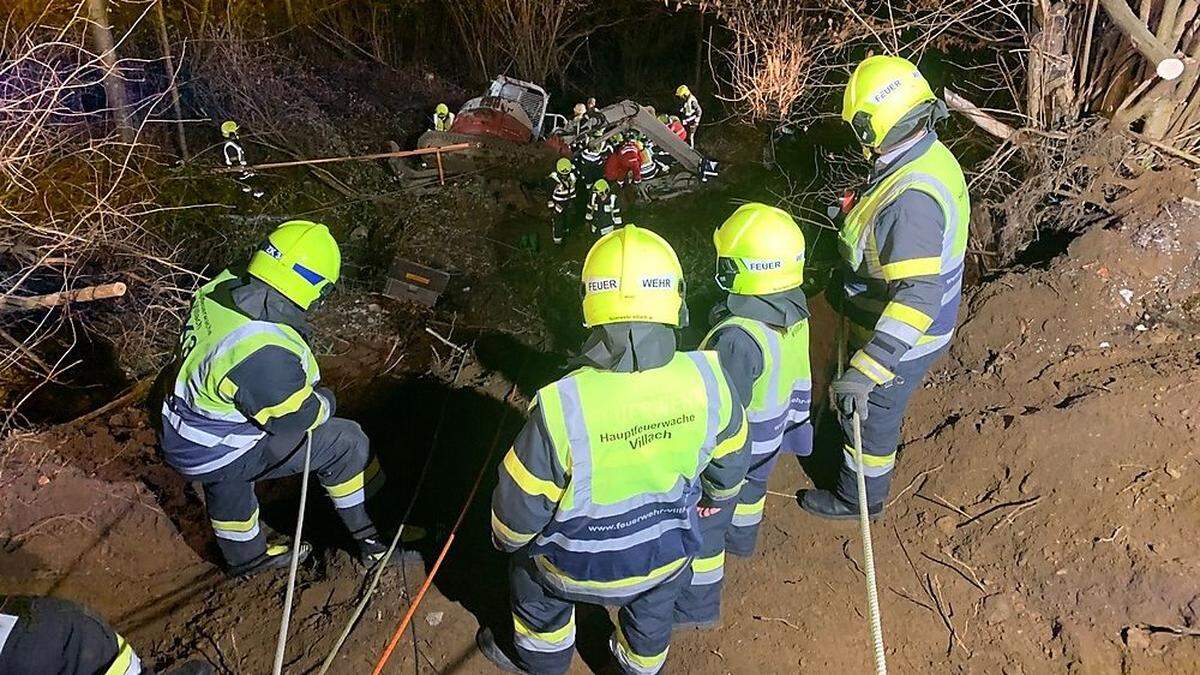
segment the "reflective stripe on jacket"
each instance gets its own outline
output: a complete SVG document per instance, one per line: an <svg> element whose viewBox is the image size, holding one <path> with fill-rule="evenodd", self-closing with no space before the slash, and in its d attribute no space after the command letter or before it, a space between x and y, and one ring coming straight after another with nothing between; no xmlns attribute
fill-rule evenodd
<svg viewBox="0 0 1200 675"><path fill-rule="evenodd" d="M957 160L943 144L934 140L923 153L888 174L865 194L847 216L839 234L839 250L850 272L846 278L847 314L851 321L851 342L857 347L864 346L877 333L884 333L908 348L898 360L909 361L937 351L950 342L957 320L967 243L970 206L966 183ZM896 223L889 235L890 244L877 240L877 219L881 212L908 191L919 191L935 200L944 217L940 245L935 241L925 250L913 249L905 244L905 222ZM922 277L935 279L941 290L940 308L932 315L894 300L888 286L896 282ZM892 375L861 350L851 362L877 381L887 381Z"/></svg>
<svg viewBox="0 0 1200 675"><path fill-rule="evenodd" d="M809 418L812 388L809 349L809 327L807 319L798 321L783 332L760 321L738 316L730 316L712 329L701 344L702 349L707 348L711 339L718 331L735 326L751 337L764 355L762 371L753 384L751 400L745 405L750 431L752 454L769 454L779 447L789 424L804 421Z"/></svg>
<svg viewBox="0 0 1200 675"><path fill-rule="evenodd" d="M517 489L493 504L493 533L509 551L529 543L531 556L545 583L568 597L610 601L631 597L667 580L682 569L700 548L699 529L695 508L704 494L715 505L736 498L748 463L747 430L743 412L713 352L677 353L667 365L642 372L612 372L585 367L539 391L534 404L544 422L553 467L527 467L515 447L501 464L501 488L510 480ZM553 510L542 523L527 521L541 531L531 532L521 521L544 501Z"/></svg>
<svg viewBox="0 0 1200 675"><path fill-rule="evenodd" d="M163 450L168 463L187 476L211 472L232 462L249 450L265 436L264 426L272 417L282 417L299 409L311 395L320 375L316 360L303 338L290 326L251 319L240 312L215 300L212 294L223 284L236 282L236 277L227 270L197 292L180 342L179 369L172 392L165 397L163 404ZM256 412L254 419L249 418L233 404L237 386L228 376L233 369L258 350L268 346L280 347L296 355L304 370L306 385L277 404ZM313 427L327 420L329 412L322 398L322 409Z"/></svg>

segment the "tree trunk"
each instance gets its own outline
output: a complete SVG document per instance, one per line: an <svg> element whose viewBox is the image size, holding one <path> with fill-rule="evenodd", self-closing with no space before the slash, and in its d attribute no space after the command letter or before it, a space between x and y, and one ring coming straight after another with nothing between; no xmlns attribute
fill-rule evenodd
<svg viewBox="0 0 1200 675"><path fill-rule="evenodd" d="M1136 16L1125 0L1100 0L1101 4L1119 30L1128 37L1137 50L1152 63L1158 76L1166 80L1174 80L1183 73L1184 64L1177 54L1157 39L1144 22Z"/></svg>
<svg viewBox="0 0 1200 675"><path fill-rule="evenodd" d="M105 70L104 82L107 104L120 131L122 140L131 144L135 139L134 131L130 123L130 115L123 81L117 66L118 62L112 32L112 25L108 7L108 0L87 0L92 27L93 48Z"/></svg>
<svg viewBox="0 0 1200 675"><path fill-rule="evenodd" d="M176 80L176 74L173 57L170 47L165 16L162 4L164 0L156 0L156 12L158 27L158 35L170 84L170 90L173 108L176 120L177 139L181 156L186 161L190 159L185 133L181 103Z"/></svg>

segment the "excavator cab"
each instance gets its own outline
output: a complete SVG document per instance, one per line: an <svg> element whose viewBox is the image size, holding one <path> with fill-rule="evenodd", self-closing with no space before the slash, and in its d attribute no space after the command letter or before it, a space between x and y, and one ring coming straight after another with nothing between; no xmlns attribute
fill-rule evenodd
<svg viewBox="0 0 1200 675"><path fill-rule="evenodd" d="M543 88L535 84L500 75L493 80L484 95L467 101L461 109L451 130L452 133L474 136L487 136L517 143L524 143L543 138L547 117L548 95Z"/></svg>

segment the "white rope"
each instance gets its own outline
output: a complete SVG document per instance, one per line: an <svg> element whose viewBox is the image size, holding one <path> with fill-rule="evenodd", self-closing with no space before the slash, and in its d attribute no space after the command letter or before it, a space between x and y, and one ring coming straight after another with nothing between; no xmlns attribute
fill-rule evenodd
<svg viewBox="0 0 1200 675"><path fill-rule="evenodd" d="M856 409L852 416L852 428L856 459L856 478L860 529L863 545L865 575L867 588L868 613L874 653L876 675L886 675L887 671L884 647L881 614L879 607L872 539L870 527L866 490L865 475L861 433L861 417ZM847 337L846 319L843 315L837 325L837 349L838 353L836 369L839 378L843 373L846 360L846 345Z"/></svg>
<svg viewBox="0 0 1200 675"><path fill-rule="evenodd" d="M306 435L304 462L301 483L300 501L289 571L288 580L273 667L273 675L281 675L287 640L301 545L311 458L311 430Z"/></svg>
<svg viewBox="0 0 1200 675"><path fill-rule="evenodd" d="M855 449L857 460L857 485L860 529L862 537L869 618L874 650L875 668L877 675L886 675L887 671L883 639L882 624L876 582L875 566L867 500L864 464L861 435L861 419L857 410L853 413L852 420Z"/></svg>

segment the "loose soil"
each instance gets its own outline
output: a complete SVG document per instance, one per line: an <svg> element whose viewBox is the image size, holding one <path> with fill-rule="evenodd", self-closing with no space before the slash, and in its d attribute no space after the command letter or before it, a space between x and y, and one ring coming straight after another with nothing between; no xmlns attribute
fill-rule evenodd
<svg viewBox="0 0 1200 675"><path fill-rule="evenodd" d="M909 410L891 503L873 529L889 664L894 672L1129 673L1200 672L1200 552L1200 454L1196 385L1200 382L1200 212L1173 204L1152 222L1087 232L1046 265L1007 270L971 288L951 355L937 367ZM378 507L381 520L396 519L411 498L421 465L429 457L432 472L416 503L413 520L430 528L426 562L432 562L481 468L484 484L388 672L493 673L473 646L477 625L507 620L505 560L488 542L487 506L497 461L523 420L524 405L537 387L562 373L566 355L579 339L575 277L585 244L579 236L562 251L523 252L512 249L513 234L543 228L518 208L485 232L469 217L438 236L486 254L488 275L468 278L443 309L422 312L363 294L336 299L319 327L322 369L340 397L340 414L362 422L391 479ZM0 458L0 592L49 593L85 602L108 617L148 661L159 665L199 654L225 673L269 673L285 580L283 574L234 582L221 573L198 491L181 480L157 458L150 403L121 408L37 435L14 437ZM837 464L836 424L820 422L817 458L803 465L786 459L775 474L758 553L728 563L723 624L719 630L676 634L669 661L671 672L720 673L868 672L871 664L857 528L818 521L798 510L795 491L828 482ZM306 528L319 551L300 573L287 670L316 672L365 585L331 509L315 484ZM427 571L411 565L386 572L379 594L345 646L332 671L355 674L369 670ZM704 270L708 231L734 195L717 191L717 207L668 203L633 209L638 221L682 242L686 270ZM260 487L264 521L281 533L294 525L298 478ZM580 612L578 674L604 663L607 616ZM816 294L813 355L821 392L831 350L832 318ZM699 279L689 291L694 325L684 337L693 345L715 291ZM424 328L466 348L465 359Z"/></svg>

